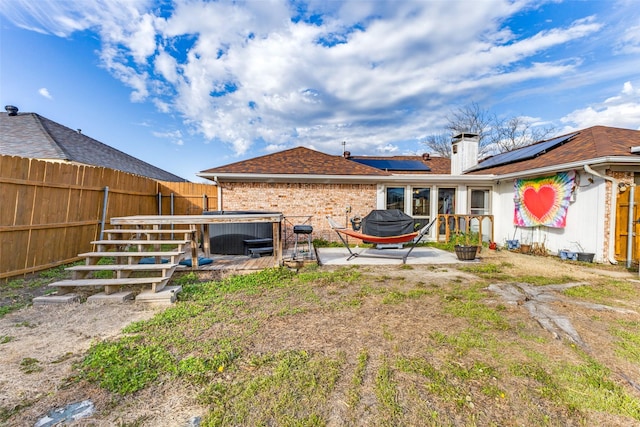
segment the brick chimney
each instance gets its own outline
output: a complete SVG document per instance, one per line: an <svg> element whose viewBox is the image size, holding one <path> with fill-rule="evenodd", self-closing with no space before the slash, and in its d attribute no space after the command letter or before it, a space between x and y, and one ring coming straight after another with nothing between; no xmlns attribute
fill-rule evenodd
<svg viewBox="0 0 640 427"><path fill-rule="evenodd" d="M452 144L451 167L451 175L461 175L466 170L477 165L478 161L479 141L479 135L472 133L466 133L462 132L453 137Z"/></svg>

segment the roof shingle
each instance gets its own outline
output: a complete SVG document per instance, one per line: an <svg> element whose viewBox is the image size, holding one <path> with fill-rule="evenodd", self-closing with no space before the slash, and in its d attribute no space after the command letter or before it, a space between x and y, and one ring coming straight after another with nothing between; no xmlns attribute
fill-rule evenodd
<svg viewBox="0 0 640 427"><path fill-rule="evenodd" d="M482 161L470 174L492 174L499 175L522 172L550 166L554 166L577 162L586 162L590 160L606 157L619 156L637 156L630 153L630 146L640 146L640 131L635 130L601 126L594 126L579 131L576 135L565 143L531 159L511 163L482 169Z"/></svg>
<svg viewBox="0 0 640 427"><path fill-rule="evenodd" d="M201 173L213 174L218 173L269 175L283 174L306 175L351 175L386 176L391 174L386 172L348 160L341 156L330 155L304 147L294 148L230 164L202 171Z"/></svg>

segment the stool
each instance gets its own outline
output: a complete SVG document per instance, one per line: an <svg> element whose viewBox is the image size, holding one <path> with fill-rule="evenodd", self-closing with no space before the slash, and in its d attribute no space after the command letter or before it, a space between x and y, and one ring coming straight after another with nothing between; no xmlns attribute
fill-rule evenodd
<svg viewBox="0 0 640 427"><path fill-rule="evenodd" d="M294 248L293 259L296 259L298 254L298 242L301 235L306 235L308 247L308 251L311 255L311 246L312 248L311 239L311 235L314 228L310 225L294 225L293 230L294 235L295 233L295 241Z"/></svg>

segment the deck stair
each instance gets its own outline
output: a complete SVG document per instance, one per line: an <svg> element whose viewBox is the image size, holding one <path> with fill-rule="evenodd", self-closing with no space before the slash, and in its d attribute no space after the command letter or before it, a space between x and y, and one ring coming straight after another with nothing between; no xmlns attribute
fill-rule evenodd
<svg viewBox="0 0 640 427"><path fill-rule="evenodd" d="M79 288L103 288L105 296L120 293L125 287L142 286L144 291L155 293L162 291L170 280L172 275L187 252L193 231L188 230L137 229L120 229L104 230L104 239L90 242L94 245L94 251L78 254L85 259L85 264L73 266L66 269L72 273L71 279L54 282L47 286L58 288L58 295L68 294Z"/></svg>

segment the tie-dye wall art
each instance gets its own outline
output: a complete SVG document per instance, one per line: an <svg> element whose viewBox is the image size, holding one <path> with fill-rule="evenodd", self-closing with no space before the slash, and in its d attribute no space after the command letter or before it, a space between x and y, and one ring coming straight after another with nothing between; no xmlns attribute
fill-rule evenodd
<svg viewBox="0 0 640 427"><path fill-rule="evenodd" d="M564 228L566 224L566 218L571 196L575 183L575 172L569 171L546 177L531 179L519 179L515 181L514 186L515 195L514 200L515 205L514 214L514 225L522 227L544 226L558 228Z"/></svg>

